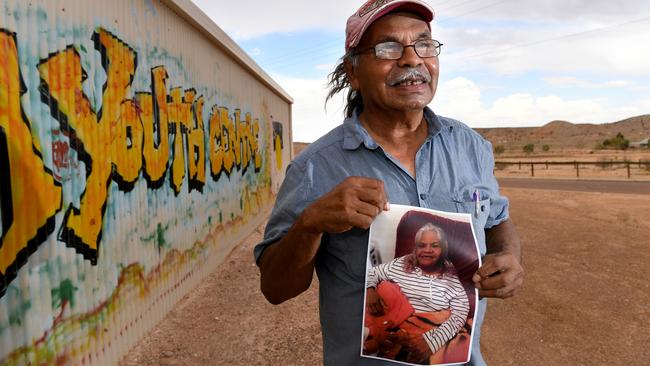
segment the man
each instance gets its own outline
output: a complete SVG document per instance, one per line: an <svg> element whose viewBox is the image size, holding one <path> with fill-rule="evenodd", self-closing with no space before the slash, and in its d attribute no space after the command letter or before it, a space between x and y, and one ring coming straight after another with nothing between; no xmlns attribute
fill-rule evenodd
<svg viewBox="0 0 650 366"><path fill-rule="evenodd" d="M366 3L348 20L346 30L346 55L331 76L331 95L349 88L346 121L310 146L290 164L265 232L265 240L255 248L254 253L261 272L261 290L271 303L277 304L297 296L310 286L315 267L320 283L320 315L323 338L324 364L329 365L381 365L382 361L359 357L360 350L368 228L377 214L390 208L388 202L432 208L445 211L472 213L475 227L486 229L476 232L484 259L473 279L482 297L511 297L522 283L523 271L520 265L520 242L513 225L508 218L507 199L499 195L497 183L493 175L493 160L490 144L460 122L437 116L427 107L437 88L439 42L432 40L429 23L433 18L433 11L424 1L374 0ZM482 299L475 323L472 364L483 364L478 341L486 300Z"/></svg>

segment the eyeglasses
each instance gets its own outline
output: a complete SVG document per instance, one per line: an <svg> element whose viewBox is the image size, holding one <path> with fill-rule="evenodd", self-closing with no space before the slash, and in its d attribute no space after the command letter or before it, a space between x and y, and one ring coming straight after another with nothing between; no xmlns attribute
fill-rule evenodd
<svg viewBox="0 0 650 366"><path fill-rule="evenodd" d="M425 39L423 40L419 40L410 45L404 45L398 42L392 41L378 43L373 47L357 52L358 54L367 52L374 49L375 58L386 60L399 60L403 55L404 49L408 47L413 47L417 55L422 58L428 58L435 57L439 55L443 44L436 40L430 39Z"/></svg>

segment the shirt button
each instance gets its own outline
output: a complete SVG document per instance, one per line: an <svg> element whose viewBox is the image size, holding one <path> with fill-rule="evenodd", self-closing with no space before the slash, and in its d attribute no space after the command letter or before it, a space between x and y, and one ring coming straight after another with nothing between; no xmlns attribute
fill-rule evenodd
<svg viewBox="0 0 650 366"><path fill-rule="evenodd" d="M427 195L423 193L421 194L420 195L420 199L425 200L427 197Z"/></svg>

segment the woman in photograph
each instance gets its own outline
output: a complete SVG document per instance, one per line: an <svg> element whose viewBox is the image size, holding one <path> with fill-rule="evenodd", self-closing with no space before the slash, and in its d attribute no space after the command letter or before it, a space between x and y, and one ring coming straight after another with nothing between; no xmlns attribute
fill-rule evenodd
<svg viewBox="0 0 650 366"><path fill-rule="evenodd" d="M364 353L381 352L382 344L390 347L384 349L380 357L399 359L411 363L429 363L434 359L440 359L441 352L449 342L465 325L470 307L466 293L451 262L447 259L448 245L444 232L440 227L428 222L415 233L415 247L412 253L395 259L387 263L378 265L369 269L367 285L366 308L371 318L380 319L382 327L369 328ZM413 311L406 319L404 309L411 307Z"/></svg>

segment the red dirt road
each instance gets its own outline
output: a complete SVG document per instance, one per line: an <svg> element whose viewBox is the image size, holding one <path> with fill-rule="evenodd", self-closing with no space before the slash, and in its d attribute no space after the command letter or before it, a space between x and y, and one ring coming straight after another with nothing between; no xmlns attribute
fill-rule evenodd
<svg viewBox="0 0 650 366"><path fill-rule="evenodd" d="M650 195L612 194L506 188L502 191L511 198L511 215L521 234L524 246L525 286L516 297L506 300L491 300L483 329L482 350L490 365L645 365L644 352L650 339L647 321L650 317L650 286L644 275L650 262ZM234 250L226 261L172 311L167 318L132 350L120 364L127 365L314 365L322 364L316 283L305 293L279 306L267 304L259 291L259 275L251 255L252 247L262 237L260 229Z"/></svg>
<svg viewBox="0 0 650 366"><path fill-rule="evenodd" d="M542 189L549 190L557 190L587 192L614 193L639 194L643 194L650 195L650 181L609 180L587 180L565 179L524 178L514 178L500 177L498 180L501 187L514 188Z"/></svg>

